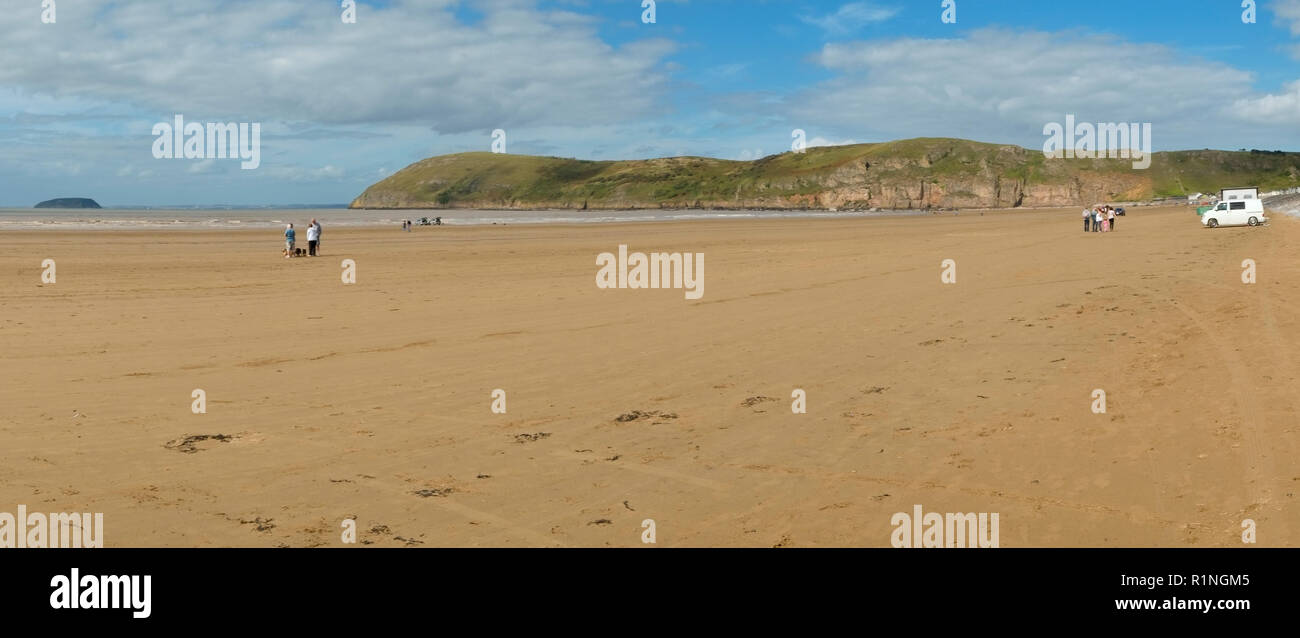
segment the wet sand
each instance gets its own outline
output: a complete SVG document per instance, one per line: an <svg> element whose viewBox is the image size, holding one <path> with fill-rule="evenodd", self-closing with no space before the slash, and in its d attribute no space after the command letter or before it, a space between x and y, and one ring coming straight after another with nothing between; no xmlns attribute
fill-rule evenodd
<svg viewBox="0 0 1300 638"><path fill-rule="evenodd" d="M919 218L668 222L647 224L326 230L322 258L284 260L277 231L17 232L0 234L0 441L0 510L104 512L105 546L342 546L340 522L355 516L361 544L377 546L642 546L642 520L654 519L659 546L888 546L895 512L997 512L1002 546L1241 546L1241 522L1255 520L1260 546L1300 544L1297 347L1300 319L1300 223L1278 216L1268 228L1203 230L1188 208L1133 209L1110 235L1083 234L1077 211L939 215ZM595 285L597 253L629 250L706 253L705 295L692 302L679 290L599 290ZM57 284L41 285L41 260L56 259ZM357 262L357 284L341 284L341 259ZM808 414L791 414L791 392L806 390ZM1243 285L1241 261L1257 262L1258 284ZM956 260L957 284L940 283L944 259ZM194 389L206 391L207 414L191 413ZM497 387L507 392L507 414L490 411ZM1107 392L1107 413L1092 413L1094 388Z"/></svg>

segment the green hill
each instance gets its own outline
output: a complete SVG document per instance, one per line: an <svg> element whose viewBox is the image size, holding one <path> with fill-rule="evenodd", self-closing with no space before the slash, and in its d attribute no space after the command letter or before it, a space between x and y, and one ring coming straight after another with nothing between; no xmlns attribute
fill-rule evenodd
<svg viewBox="0 0 1300 638"><path fill-rule="evenodd" d="M424 159L371 186L351 203L351 208L502 208L633 209L637 208L840 209L994 208L1028 206L1086 205L1106 201L1139 201L1207 192L1233 186L1259 186L1263 191L1300 186L1300 153L1189 151L1154 153L1149 170L1133 170L1131 160L1047 159L1040 150L954 139L922 138L883 143L813 148L801 154L785 153L747 162L694 157L625 161L597 161L487 153L464 153Z"/></svg>

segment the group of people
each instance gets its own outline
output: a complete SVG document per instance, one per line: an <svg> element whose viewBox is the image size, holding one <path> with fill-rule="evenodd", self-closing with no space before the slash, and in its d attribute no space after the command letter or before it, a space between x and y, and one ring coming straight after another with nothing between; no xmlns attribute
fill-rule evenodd
<svg viewBox="0 0 1300 638"><path fill-rule="evenodd" d="M1108 205L1099 205L1089 209L1082 210L1083 228L1083 232L1109 232L1115 230L1115 224L1117 220L1117 209Z"/></svg>
<svg viewBox="0 0 1300 638"><path fill-rule="evenodd" d="M418 220L418 225L426 226L435 225L442 225L441 217L438 217L431 219L427 217L423 217ZM411 232L412 227L417 224L409 220L402 220L402 230L406 232Z"/></svg>
<svg viewBox="0 0 1300 638"><path fill-rule="evenodd" d="M318 221L313 218L307 229L307 233L308 247L306 255L311 256L318 256L320 249L321 226ZM285 239L285 248L284 252L285 258L289 258L297 256L302 256L304 253L302 249L296 247L296 232L293 224L289 222L284 233Z"/></svg>

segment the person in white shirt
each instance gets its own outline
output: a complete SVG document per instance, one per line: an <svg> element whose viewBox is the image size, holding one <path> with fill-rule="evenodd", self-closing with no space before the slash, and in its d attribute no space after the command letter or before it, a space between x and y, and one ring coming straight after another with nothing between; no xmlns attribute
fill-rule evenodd
<svg viewBox="0 0 1300 638"><path fill-rule="evenodd" d="M1082 213L1083 223L1083 232L1089 232L1092 216L1091 212L1087 209L1083 209L1083 215Z"/></svg>
<svg viewBox="0 0 1300 638"><path fill-rule="evenodd" d="M309 256L316 256L319 239L320 228L316 220L313 219L307 230Z"/></svg>

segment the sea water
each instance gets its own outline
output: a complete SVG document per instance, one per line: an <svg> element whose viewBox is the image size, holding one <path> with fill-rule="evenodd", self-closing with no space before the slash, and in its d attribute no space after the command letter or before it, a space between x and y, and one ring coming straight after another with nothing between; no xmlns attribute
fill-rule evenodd
<svg viewBox="0 0 1300 638"><path fill-rule="evenodd" d="M514 210L357 210L342 208L264 209L132 209L128 208L62 209L0 208L0 230L55 229L79 230L98 229L121 229L126 230L275 228L290 223L304 227L315 217L324 228L334 227L400 226L403 220L417 221L420 217L441 217L444 225L572 224L650 222L693 220L880 217L885 216L930 215L925 211L877 211L731 210L703 210L699 209L603 211L551 210L524 211Z"/></svg>

